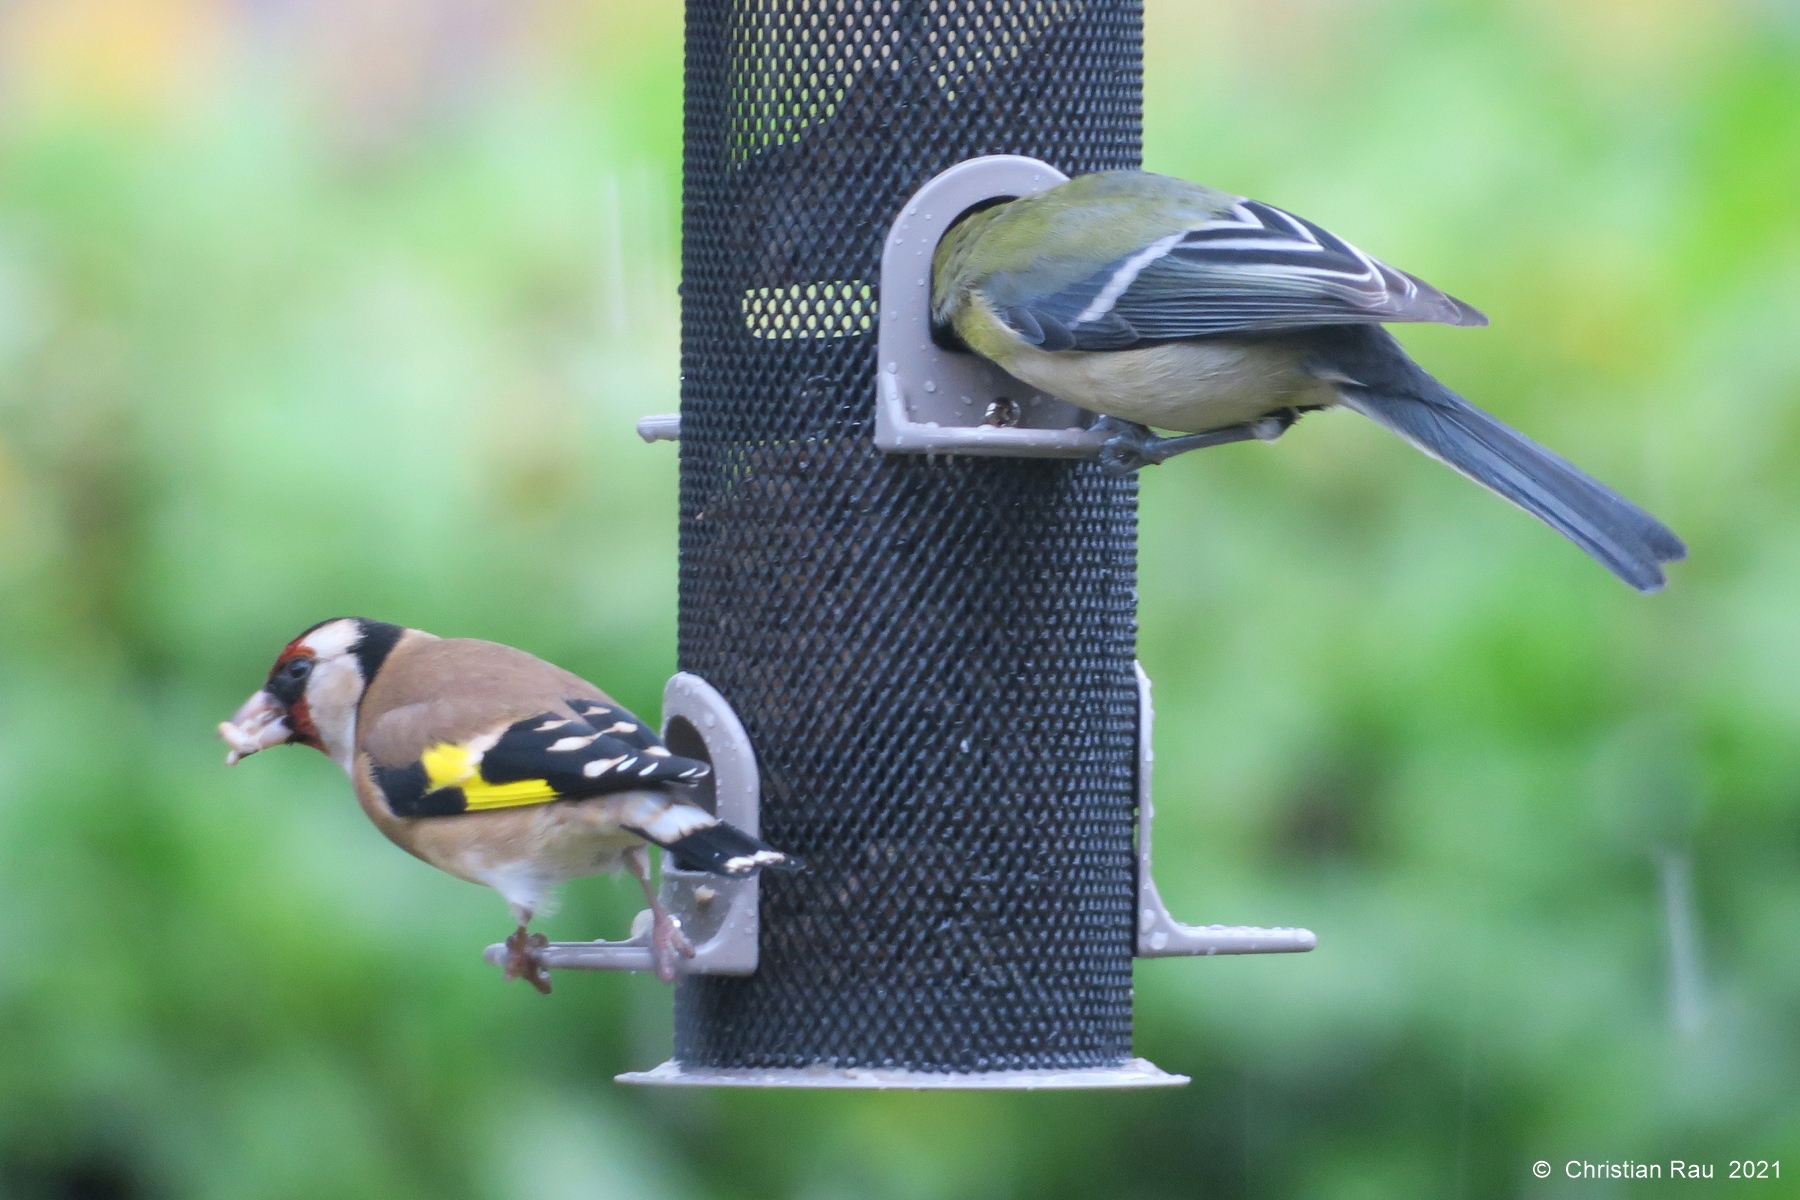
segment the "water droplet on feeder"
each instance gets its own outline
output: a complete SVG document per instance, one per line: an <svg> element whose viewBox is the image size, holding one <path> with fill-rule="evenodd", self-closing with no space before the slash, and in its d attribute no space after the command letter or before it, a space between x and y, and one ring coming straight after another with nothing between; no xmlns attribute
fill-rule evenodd
<svg viewBox="0 0 1800 1200"><path fill-rule="evenodd" d="M983 424L991 427L1008 428L1017 426L1022 415L1019 403L1007 397L1001 396L992 401L987 407L984 416Z"/></svg>
<svg viewBox="0 0 1800 1200"><path fill-rule="evenodd" d="M928 393L935 393L937 390L937 386L934 381L928 380L923 383L923 390Z"/></svg>

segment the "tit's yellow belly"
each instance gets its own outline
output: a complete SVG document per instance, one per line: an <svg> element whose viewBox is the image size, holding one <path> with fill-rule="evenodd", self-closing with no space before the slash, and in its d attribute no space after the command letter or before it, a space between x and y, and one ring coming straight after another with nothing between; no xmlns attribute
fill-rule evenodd
<svg viewBox="0 0 1800 1200"><path fill-rule="evenodd" d="M1021 380L1082 407L1160 429L1196 433L1252 421L1287 407L1329 406L1339 401L1335 388L1297 368L1295 350L1281 338L1240 342L1221 340L1178 342L1130 350L1044 352L1021 342L1010 348L1001 365Z"/></svg>

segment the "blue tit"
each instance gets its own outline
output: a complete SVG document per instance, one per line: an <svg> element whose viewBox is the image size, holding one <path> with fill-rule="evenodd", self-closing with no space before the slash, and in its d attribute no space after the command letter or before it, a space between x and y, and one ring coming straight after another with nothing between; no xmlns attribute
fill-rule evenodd
<svg viewBox="0 0 1800 1200"><path fill-rule="evenodd" d="M1660 521L1561 458L1457 396L1412 361L1381 324L1411 321L1484 326L1481 312L1412 276L1389 267L1311 222L1265 204L1164 176L1125 171L1081 176L1040 194L975 211L949 230L934 253L932 332L941 345L975 352L1036 388L1103 415L1109 435L1100 457L1109 470L1125 473L1191 449L1280 436L1302 413L1337 406L1353 409L1549 524L1634 588L1649 593L1665 584L1663 564L1685 558L1684 543ZM1186 436L1156 437L1151 426Z"/></svg>

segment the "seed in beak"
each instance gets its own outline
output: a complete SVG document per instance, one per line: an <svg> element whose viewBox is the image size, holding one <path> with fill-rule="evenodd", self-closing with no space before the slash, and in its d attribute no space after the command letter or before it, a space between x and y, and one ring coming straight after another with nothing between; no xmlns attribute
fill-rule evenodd
<svg viewBox="0 0 1800 1200"><path fill-rule="evenodd" d="M286 709L265 690L259 690L227 721L218 726L218 735L230 746L225 765L233 765L242 759L263 749L286 742L293 733L286 722Z"/></svg>

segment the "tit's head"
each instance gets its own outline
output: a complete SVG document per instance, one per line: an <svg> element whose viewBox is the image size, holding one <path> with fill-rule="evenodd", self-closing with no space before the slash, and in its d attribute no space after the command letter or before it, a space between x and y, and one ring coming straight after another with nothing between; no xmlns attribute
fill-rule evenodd
<svg viewBox="0 0 1800 1200"><path fill-rule="evenodd" d="M982 201L958 216L941 238L934 251L931 290L930 332L934 341L943 349L966 352L968 348L954 329L954 322L970 293L991 266L981 252L983 238L1013 198L999 195Z"/></svg>
<svg viewBox="0 0 1800 1200"><path fill-rule="evenodd" d="M279 654L264 683L218 731L231 748L226 760L228 766L264 748L296 742L321 750L349 771L353 749L357 708L366 689L405 630L398 626L361 618L336 618L313 626L289 642Z"/></svg>

